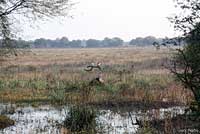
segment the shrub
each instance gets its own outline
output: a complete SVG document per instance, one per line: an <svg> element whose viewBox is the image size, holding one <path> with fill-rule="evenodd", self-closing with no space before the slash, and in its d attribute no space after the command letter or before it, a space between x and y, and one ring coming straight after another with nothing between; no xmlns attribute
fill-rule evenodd
<svg viewBox="0 0 200 134"><path fill-rule="evenodd" d="M75 106L71 107L64 121L64 126L72 132L76 132L80 133L80 132L84 133L88 133L93 134L97 132L97 120L96 122L97 115L97 111L90 107L86 106Z"/></svg>

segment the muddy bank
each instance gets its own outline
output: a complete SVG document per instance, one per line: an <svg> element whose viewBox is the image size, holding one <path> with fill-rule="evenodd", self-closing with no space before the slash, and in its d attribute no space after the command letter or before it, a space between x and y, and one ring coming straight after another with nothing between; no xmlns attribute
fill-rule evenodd
<svg viewBox="0 0 200 134"><path fill-rule="evenodd" d="M170 117L160 120L153 120L150 122L149 123L151 127L155 129L158 133L164 133L169 134L173 133L180 134L199 134L200 132L200 117L197 117L189 115L178 115L178 116L170 118Z"/></svg>
<svg viewBox="0 0 200 134"><path fill-rule="evenodd" d="M184 104L176 102L169 102L155 101L151 102L133 101L121 100L115 101L117 100L112 101L113 100L109 101L105 101L93 103L88 103L88 105L97 107L98 108L103 109L116 110L114 109L121 110L131 111L134 110L148 110L153 109L168 108L176 106L185 106Z"/></svg>
<svg viewBox="0 0 200 134"><path fill-rule="evenodd" d="M13 125L15 124L14 120L13 120L8 117L4 115L0 115L0 130Z"/></svg>

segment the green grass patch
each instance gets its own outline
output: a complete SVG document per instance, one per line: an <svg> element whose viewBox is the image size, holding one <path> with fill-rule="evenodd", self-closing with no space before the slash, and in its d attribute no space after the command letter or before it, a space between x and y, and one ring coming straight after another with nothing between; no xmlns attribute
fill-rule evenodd
<svg viewBox="0 0 200 134"><path fill-rule="evenodd" d="M96 122L97 115L97 111L90 107L84 106L75 106L71 107L64 121L64 127L65 127L71 131L71 132L75 133L79 133L84 134L82 133L88 134L88 133L92 134L96 134L97 130L97 120Z"/></svg>

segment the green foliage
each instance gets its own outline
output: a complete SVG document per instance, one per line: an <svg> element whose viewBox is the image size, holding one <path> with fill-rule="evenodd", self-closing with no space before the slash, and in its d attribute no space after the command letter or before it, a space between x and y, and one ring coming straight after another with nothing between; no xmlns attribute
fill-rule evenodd
<svg viewBox="0 0 200 134"><path fill-rule="evenodd" d="M149 82L143 79L135 79L134 82L135 88L138 89L149 89L150 85Z"/></svg>
<svg viewBox="0 0 200 134"><path fill-rule="evenodd" d="M5 88L5 84L3 80L0 80L0 90L3 90Z"/></svg>
<svg viewBox="0 0 200 134"><path fill-rule="evenodd" d="M52 102L57 103L61 103L65 102L66 97L65 93L66 91L66 87L65 83L62 82L64 81L55 81L55 83L51 83L51 84L50 86L48 82L49 96L49 98Z"/></svg>
<svg viewBox="0 0 200 134"><path fill-rule="evenodd" d="M49 95L49 99L53 102L56 103L60 103L60 104L64 102L65 102L65 98L66 98L65 94L65 90L61 89L55 89L51 91Z"/></svg>
<svg viewBox="0 0 200 134"><path fill-rule="evenodd" d="M121 90L125 90L130 88L130 85L127 83L121 83L118 85L120 91Z"/></svg>
<svg viewBox="0 0 200 134"><path fill-rule="evenodd" d="M129 43L129 45L142 46L149 45L153 45L154 42L159 42L157 43L161 42L161 39L159 39L155 37L151 36L148 36L143 38L141 37L137 37L136 39L132 39Z"/></svg>
<svg viewBox="0 0 200 134"><path fill-rule="evenodd" d="M46 87L46 82L44 80L36 79L29 79L31 80L27 81L27 85L25 85L29 88L37 90L41 89L45 89Z"/></svg>
<svg viewBox="0 0 200 134"><path fill-rule="evenodd" d="M105 85L101 85L95 86L95 89L98 91L106 91L112 93L116 92L116 90L117 92L119 88L115 85L111 84L103 84Z"/></svg>
<svg viewBox="0 0 200 134"><path fill-rule="evenodd" d="M186 0L188 1L182 0L175 0L176 4L176 8L177 6L179 8L181 13L177 14L174 18L171 19L174 24L176 30L181 30L179 31L183 32L182 38L184 38L187 43L187 45L183 49L178 49L178 51L174 57L172 64L171 70L175 75L187 88L191 90L194 96L194 98L197 103L197 110L200 111L200 59L200 27L199 14L200 16L199 0Z"/></svg>
<svg viewBox="0 0 200 134"><path fill-rule="evenodd" d="M198 102L194 101L193 103L192 101L189 108L192 110L192 113L190 113L190 116L194 116L195 118L199 116L200 116L199 106Z"/></svg>
<svg viewBox="0 0 200 134"><path fill-rule="evenodd" d="M194 96L194 98L198 105L198 110L200 110L200 63L200 43L198 44L190 44L186 46L185 46L183 50L179 50L175 57L174 58L173 64L172 71L176 76L187 88L191 90Z"/></svg>
<svg viewBox="0 0 200 134"><path fill-rule="evenodd" d="M21 86L21 84L19 80L13 80L9 82L8 86L10 89L14 89Z"/></svg>
<svg viewBox="0 0 200 134"><path fill-rule="evenodd" d="M88 84L87 82L66 82L65 85L65 90L67 91L76 92L74 91L79 91L86 87Z"/></svg>
<svg viewBox="0 0 200 134"><path fill-rule="evenodd" d="M96 131L97 125L97 120L96 122L97 115L97 111L91 108L92 107L82 106L73 106L75 107L71 107L66 118L65 117L64 126L69 129L73 132L81 133L85 133L95 134L97 130Z"/></svg>
<svg viewBox="0 0 200 134"><path fill-rule="evenodd" d="M104 37L104 40L102 42L103 47L114 47L123 45L124 41L121 39L117 37L111 39L106 37L105 39Z"/></svg>
<svg viewBox="0 0 200 134"><path fill-rule="evenodd" d="M28 88L38 90L47 88L46 87L46 82L44 80L36 79L22 80L18 79L20 80L17 79L7 80L2 79L1 81L0 79L0 90L3 89L9 88L10 89L14 89L12 90L19 88Z"/></svg>
<svg viewBox="0 0 200 134"><path fill-rule="evenodd" d="M178 50L178 51L174 57L172 64L171 70L175 75L185 86L186 87L191 90L194 96L194 98L198 105L198 109L200 112L200 41L197 36L196 34L200 35L200 32L195 32L191 31L191 33L187 36L188 42L189 44L182 49L184 50ZM191 39L197 39L197 40L192 41L190 42ZM200 28L200 25L198 25L198 28ZM193 30L195 31L195 29Z"/></svg>
<svg viewBox="0 0 200 134"><path fill-rule="evenodd" d="M87 48L88 46L89 48L92 47L100 47L101 45L101 41L99 40L94 39L90 39L86 41Z"/></svg>

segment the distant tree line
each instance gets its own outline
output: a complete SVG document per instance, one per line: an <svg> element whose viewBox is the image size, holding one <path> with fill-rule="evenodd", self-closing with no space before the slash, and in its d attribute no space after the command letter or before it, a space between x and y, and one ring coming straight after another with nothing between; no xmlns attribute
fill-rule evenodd
<svg viewBox="0 0 200 134"><path fill-rule="evenodd" d="M128 42L123 41L122 39L118 37L110 38L107 37L102 40L93 39L83 40L71 40L71 41L66 37L59 38L55 39L56 40L42 38L31 41L27 41L23 40L20 38L17 40L12 40L12 44L14 44L15 48L89 48L108 47L112 47L129 46L150 46L154 44L155 42L160 43L165 39L163 38L157 38L152 36L148 36L143 38L141 37L135 38ZM0 47L2 47L2 41L0 41Z"/></svg>
<svg viewBox="0 0 200 134"><path fill-rule="evenodd" d="M61 37L63 38L58 38L54 40L46 39L43 38L37 39L33 41L29 42L29 46L32 48L82 48L86 47L88 48L105 47L115 47L122 46L124 43L125 42L121 39L116 37L114 38L106 38L103 40L92 39L84 40L71 40L71 41L66 37Z"/></svg>
<svg viewBox="0 0 200 134"><path fill-rule="evenodd" d="M148 36L143 38L142 37L138 37L134 39L132 39L129 43L129 45L142 46L152 45L152 44L156 42L160 43L163 42L161 41L165 39L161 38L157 38L152 36Z"/></svg>

